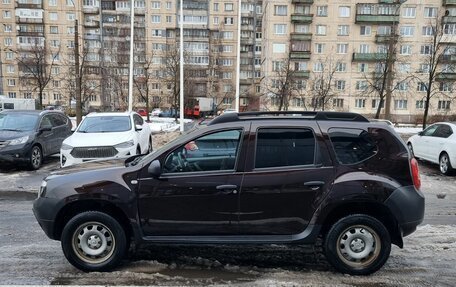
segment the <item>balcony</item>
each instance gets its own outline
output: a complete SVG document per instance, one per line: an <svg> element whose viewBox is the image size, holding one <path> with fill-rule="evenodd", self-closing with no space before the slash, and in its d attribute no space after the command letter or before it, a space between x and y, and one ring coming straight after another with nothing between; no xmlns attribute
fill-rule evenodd
<svg viewBox="0 0 456 287"><path fill-rule="evenodd" d="M310 71L306 70L302 70L304 71L294 71L293 75L296 77L305 78L309 78L310 76Z"/></svg>
<svg viewBox="0 0 456 287"><path fill-rule="evenodd" d="M385 3L381 4L363 3L357 3L356 6L356 14L355 23L362 23L383 24L381 23L387 24L398 23L399 21L400 4L389 4ZM394 11L394 13L385 14L385 6L387 6L389 11Z"/></svg>
<svg viewBox="0 0 456 287"><path fill-rule="evenodd" d="M290 58L293 59L310 59L311 54L310 51L291 51L290 54Z"/></svg>
<svg viewBox="0 0 456 287"><path fill-rule="evenodd" d="M142 8L135 8L134 10L135 15L145 15L146 9Z"/></svg>
<svg viewBox="0 0 456 287"><path fill-rule="evenodd" d="M441 72L436 75L436 80L439 81L456 81L456 72Z"/></svg>
<svg viewBox="0 0 456 287"><path fill-rule="evenodd" d="M102 37L98 34L85 33L84 35L84 39L89 40L100 40L101 38Z"/></svg>
<svg viewBox="0 0 456 287"><path fill-rule="evenodd" d="M391 40L393 36L394 35L381 35L377 34L375 37L375 42L378 43L389 43Z"/></svg>
<svg viewBox="0 0 456 287"><path fill-rule="evenodd" d="M241 29L245 31L247 30L248 31L253 31L255 30L255 26L252 24L246 24L242 23L241 25Z"/></svg>
<svg viewBox="0 0 456 287"><path fill-rule="evenodd" d="M20 36L37 37L44 37L44 32L40 31L18 31L17 35Z"/></svg>
<svg viewBox="0 0 456 287"><path fill-rule="evenodd" d="M452 5L456 5L456 0L443 0L443 5L446 6Z"/></svg>
<svg viewBox="0 0 456 287"><path fill-rule="evenodd" d="M291 33L291 40L304 41L311 41L312 39L312 33L305 33L293 32L295 33Z"/></svg>
<svg viewBox="0 0 456 287"><path fill-rule="evenodd" d="M292 0L292 3L301 4L312 4L315 2L312 0Z"/></svg>
<svg viewBox="0 0 456 287"><path fill-rule="evenodd" d="M399 22L399 16L397 15L363 15L357 14L356 16L355 23L372 23L374 24L379 23L383 23L387 24L397 22L395 23Z"/></svg>
<svg viewBox="0 0 456 287"><path fill-rule="evenodd" d="M456 16L445 16L442 18L442 22L446 24L449 23L456 23Z"/></svg>
<svg viewBox="0 0 456 287"><path fill-rule="evenodd" d="M254 45L255 43L255 39L253 38L241 38L241 44L248 45Z"/></svg>
<svg viewBox="0 0 456 287"><path fill-rule="evenodd" d="M456 63L456 55L440 55L439 60L440 63Z"/></svg>
<svg viewBox="0 0 456 287"><path fill-rule="evenodd" d="M16 2L15 8L16 7L18 9L43 9L43 7L42 3L35 4L33 3L22 3Z"/></svg>
<svg viewBox="0 0 456 287"><path fill-rule="evenodd" d="M43 18L30 18L18 17L17 15L16 19L16 23L21 24L43 24Z"/></svg>
<svg viewBox="0 0 456 287"><path fill-rule="evenodd" d="M82 11L84 12L82 13L89 14L99 14L99 7L91 6L83 6Z"/></svg>
<svg viewBox="0 0 456 287"><path fill-rule="evenodd" d="M313 14L303 14L293 13L295 14L291 14L291 22L294 23L312 23L313 18Z"/></svg>
<svg viewBox="0 0 456 287"><path fill-rule="evenodd" d="M387 59L387 53L353 53L353 61L368 62L374 62L383 61Z"/></svg>
<svg viewBox="0 0 456 287"><path fill-rule="evenodd" d="M88 22L84 22L84 27L89 28L99 28L100 26L100 22L98 21L86 21Z"/></svg>

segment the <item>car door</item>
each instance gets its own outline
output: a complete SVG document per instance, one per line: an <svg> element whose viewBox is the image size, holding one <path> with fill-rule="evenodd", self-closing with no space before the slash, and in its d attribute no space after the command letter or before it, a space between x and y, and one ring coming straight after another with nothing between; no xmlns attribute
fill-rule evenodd
<svg viewBox="0 0 456 287"><path fill-rule="evenodd" d="M414 153L418 158L427 159L429 160L430 154L429 149L429 145L433 135L438 126L437 124L434 124L425 129L417 138L413 143L413 149Z"/></svg>
<svg viewBox="0 0 456 287"><path fill-rule="evenodd" d="M139 200L138 205L140 220L143 232L146 236L175 235L233 235L238 233L238 217L237 217L239 197L238 191L242 182L243 173L242 169L244 157L239 155L245 150L246 138L248 130L246 124L241 124L239 127L212 131L193 138L164 153L158 157L162 167L162 172L159 178L152 178L143 173L143 177L139 181Z"/></svg>
<svg viewBox="0 0 456 287"><path fill-rule="evenodd" d="M37 137L38 141L40 142L43 147L43 154L45 155L49 155L53 153L56 149L57 144L57 140L54 135L53 126L51 116L50 114L47 114L42 117L39 125L39 129ZM46 127L50 127L52 129L50 130L41 130Z"/></svg>
<svg viewBox="0 0 456 287"><path fill-rule="evenodd" d="M440 154L444 147L448 142L448 137L453 133L451 128L449 125L443 124L439 124L438 127L433 134L429 141L429 145L428 148L430 152L430 161L437 163L439 162L439 158Z"/></svg>
<svg viewBox="0 0 456 287"><path fill-rule="evenodd" d="M53 135L55 142L53 153L57 153L60 151L61 145L63 141L68 135L68 130L67 120L65 116L61 114L54 113L50 115L52 121L53 129Z"/></svg>
<svg viewBox="0 0 456 287"><path fill-rule="evenodd" d="M316 202L326 190L330 188L334 172L331 164L321 158L320 151L327 148L321 141L321 134L316 122L301 121L284 125L279 122L267 122L263 121L259 123L252 123L251 131L253 143L249 147L244 178L240 195L240 235L283 235L298 234L304 231L310 220L317 206Z"/></svg>
<svg viewBox="0 0 456 287"><path fill-rule="evenodd" d="M145 123L143 119L138 114L134 114L133 117L133 119L135 127L135 131L137 134L138 141L140 145L141 149L142 154L143 153L147 151L148 139L149 139L148 136L147 131L149 130L144 127ZM136 130L136 126L138 125L141 126L141 130Z"/></svg>

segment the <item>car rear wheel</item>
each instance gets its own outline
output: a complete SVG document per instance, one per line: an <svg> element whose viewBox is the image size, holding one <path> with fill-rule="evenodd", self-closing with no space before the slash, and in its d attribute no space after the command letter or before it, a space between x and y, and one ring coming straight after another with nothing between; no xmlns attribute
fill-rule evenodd
<svg viewBox="0 0 456 287"><path fill-rule="evenodd" d="M105 213L93 211L87 211L79 214L72 218L64 227L61 239L62 248L66 258L72 265L81 270L86 271L108 271L119 265L127 249L127 240L124 230L117 220Z"/></svg>
<svg viewBox="0 0 456 287"><path fill-rule="evenodd" d="M328 261L334 268L341 272L353 275L367 275L373 273L382 267L387 260L389 256L391 248L391 239L388 231L382 223L376 219L367 215L357 214L345 217L336 222L330 229L326 236L324 244L325 254Z"/></svg>
<svg viewBox="0 0 456 287"><path fill-rule="evenodd" d="M43 158L43 156L41 148L38 146L36 145L32 147L32 148L29 160L29 167L34 170L35 170L39 169L42 164Z"/></svg>
<svg viewBox="0 0 456 287"><path fill-rule="evenodd" d="M439 164L440 172L445 175L451 175L451 174L453 170L448 154L444 152L444 153L441 154L439 160Z"/></svg>

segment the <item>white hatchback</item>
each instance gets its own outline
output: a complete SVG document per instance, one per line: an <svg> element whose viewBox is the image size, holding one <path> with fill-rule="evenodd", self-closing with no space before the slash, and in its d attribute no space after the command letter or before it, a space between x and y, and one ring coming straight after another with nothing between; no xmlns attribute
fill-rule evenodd
<svg viewBox="0 0 456 287"><path fill-rule="evenodd" d="M435 163L439 164L439 166L441 173L447 175L451 174L456 166L456 123L440 122L429 126L424 130L413 136L408 139L407 144L413 155L418 158Z"/></svg>
<svg viewBox="0 0 456 287"><path fill-rule="evenodd" d="M60 162L62 167L68 166L94 160L121 158L139 154L151 153L152 149L152 137L150 128L140 115L134 112L129 112L125 113L92 113L86 116L72 135L63 141L60 152Z"/></svg>

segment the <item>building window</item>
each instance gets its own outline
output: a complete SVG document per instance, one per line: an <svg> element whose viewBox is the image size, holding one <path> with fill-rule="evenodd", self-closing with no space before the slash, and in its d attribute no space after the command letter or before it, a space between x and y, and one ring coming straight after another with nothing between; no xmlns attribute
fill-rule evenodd
<svg viewBox="0 0 456 287"><path fill-rule="evenodd" d="M338 30L337 35L340 36L348 36L349 34L349 25L338 25Z"/></svg>
<svg viewBox="0 0 456 287"><path fill-rule="evenodd" d="M425 55L431 55L433 51L433 46L431 45L422 45L420 50L420 54Z"/></svg>
<svg viewBox="0 0 456 287"><path fill-rule="evenodd" d="M172 16L166 16L166 23L171 23L172 21Z"/></svg>
<svg viewBox="0 0 456 287"><path fill-rule="evenodd" d="M322 62L318 62L314 63L314 71L317 72L322 72L324 70L324 66Z"/></svg>
<svg viewBox="0 0 456 287"><path fill-rule="evenodd" d="M4 32L12 32L12 25L6 24L4 24Z"/></svg>
<svg viewBox="0 0 456 287"><path fill-rule="evenodd" d="M318 54L324 53L325 44L317 43L315 45L315 52Z"/></svg>
<svg viewBox="0 0 456 287"><path fill-rule="evenodd" d="M339 80L335 81L335 86L337 90L341 91L345 90L346 81L344 80Z"/></svg>
<svg viewBox="0 0 456 287"><path fill-rule="evenodd" d="M169 10L172 8L172 3L170 2L166 2L166 9Z"/></svg>
<svg viewBox="0 0 456 287"><path fill-rule="evenodd" d="M65 14L67 15L67 20L70 21L74 21L75 19L75 14L73 13L69 13Z"/></svg>
<svg viewBox="0 0 456 287"><path fill-rule="evenodd" d="M277 35L282 35L286 34L287 29L287 25L285 24L274 24L274 33Z"/></svg>
<svg viewBox="0 0 456 287"><path fill-rule="evenodd" d="M436 18L438 13L438 8L434 7L425 7L424 12L424 17L427 18Z"/></svg>
<svg viewBox="0 0 456 287"><path fill-rule="evenodd" d="M49 12L49 19L52 21L57 21L58 19L58 13L54 12Z"/></svg>
<svg viewBox="0 0 456 287"><path fill-rule="evenodd" d="M416 8L414 7L406 7L402 9L402 16L405 18L415 18L416 16Z"/></svg>
<svg viewBox="0 0 456 287"><path fill-rule="evenodd" d="M359 63L358 66L358 71L364 73L368 72L368 64L366 63Z"/></svg>
<svg viewBox="0 0 456 287"><path fill-rule="evenodd" d="M411 55L412 51L412 49L411 45L401 45L400 48L400 54L403 55Z"/></svg>
<svg viewBox="0 0 456 287"><path fill-rule="evenodd" d="M424 109L425 103L427 101L421 100L417 100L416 103L416 109Z"/></svg>
<svg viewBox="0 0 456 287"><path fill-rule="evenodd" d="M366 100L364 99L355 99L355 107L358 108L365 108L365 104Z"/></svg>
<svg viewBox="0 0 456 287"><path fill-rule="evenodd" d="M224 20L225 25L233 25L234 23L234 18L232 17L225 17Z"/></svg>
<svg viewBox="0 0 456 287"><path fill-rule="evenodd" d="M367 86L367 81L361 80L362 81L357 81L356 84L356 90L358 90L362 91L366 90L368 85Z"/></svg>
<svg viewBox="0 0 456 287"><path fill-rule="evenodd" d="M399 91L407 91L408 89L408 83L406 82L399 82L398 84L397 82L396 89Z"/></svg>
<svg viewBox="0 0 456 287"><path fill-rule="evenodd" d="M346 71L346 67L347 67L346 63L343 63L339 62L337 63L336 64L336 72L344 72Z"/></svg>
<svg viewBox="0 0 456 287"><path fill-rule="evenodd" d="M414 34L414 26L402 26L400 29L400 35L404 37L412 37Z"/></svg>
<svg viewBox="0 0 456 287"><path fill-rule="evenodd" d="M450 107L451 101L443 100L439 100L438 103L438 110L450 110Z"/></svg>
<svg viewBox="0 0 456 287"><path fill-rule="evenodd" d="M426 26L422 27L422 35L425 36L433 36L435 34L434 27L432 26Z"/></svg>
<svg viewBox="0 0 456 287"><path fill-rule="evenodd" d="M58 34L58 26L50 26L50 34Z"/></svg>
<svg viewBox="0 0 456 287"><path fill-rule="evenodd" d="M367 44L361 44L360 47L359 52L362 53L369 53L370 51L370 46Z"/></svg>
<svg viewBox="0 0 456 287"><path fill-rule="evenodd" d="M386 101L382 101L379 99L372 99L372 107L373 109L377 109L380 104L380 102L382 102L381 107L382 108L384 108L385 102Z"/></svg>
<svg viewBox="0 0 456 287"><path fill-rule="evenodd" d="M361 26L360 29L360 35L365 36L367 36L371 35L371 26Z"/></svg>
<svg viewBox="0 0 456 287"><path fill-rule="evenodd" d="M161 8L161 4L160 6L161 3L158 1L152 1L151 9L159 9Z"/></svg>
<svg viewBox="0 0 456 287"><path fill-rule="evenodd" d="M317 25L316 28L316 34L319 35L326 35L326 25Z"/></svg>
<svg viewBox="0 0 456 287"><path fill-rule="evenodd" d="M152 23L160 23L161 21L161 16L159 15L152 15Z"/></svg>
<svg viewBox="0 0 456 287"><path fill-rule="evenodd" d="M287 16L287 5L275 5L274 8L275 15L280 16Z"/></svg>
<svg viewBox="0 0 456 287"><path fill-rule="evenodd" d="M15 86L16 84L16 80L14 79L7 79L7 85L10 86Z"/></svg>
<svg viewBox="0 0 456 287"><path fill-rule="evenodd" d="M214 25L218 25L219 23L219 17L213 17L213 23Z"/></svg>
<svg viewBox="0 0 456 287"><path fill-rule="evenodd" d="M328 6L317 6L317 16L320 17L327 17L328 15Z"/></svg>
<svg viewBox="0 0 456 287"><path fill-rule="evenodd" d="M346 54L348 51L348 44L337 44L337 53L340 54Z"/></svg>
<svg viewBox="0 0 456 287"><path fill-rule="evenodd" d="M16 92L8 92L8 98L16 98Z"/></svg>
<svg viewBox="0 0 456 287"><path fill-rule="evenodd" d="M402 110L407 109L407 100L395 100L394 103L395 109L398 110Z"/></svg>
<svg viewBox="0 0 456 287"><path fill-rule="evenodd" d="M5 10L7 11L3 11L3 18L8 19L6 18L11 18L11 11Z"/></svg>
<svg viewBox="0 0 456 287"><path fill-rule="evenodd" d="M213 11L219 11L219 3L213 3Z"/></svg>
<svg viewBox="0 0 456 287"><path fill-rule="evenodd" d="M340 6L339 9L339 17L350 17L350 7L346 6Z"/></svg>
<svg viewBox="0 0 456 287"><path fill-rule="evenodd" d="M417 90L417 91L421 92L425 92L427 89L427 85L425 83L422 82L418 83Z"/></svg>
<svg viewBox="0 0 456 287"><path fill-rule="evenodd" d="M7 73L14 73L15 71L15 66L13 65L7 65Z"/></svg>
<svg viewBox="0 0 456 287"><path fill-rule="evenodd" d="M333 100L333 107L339 108L343 108L344 99L336 98L334 99Z"/></svg>
<svg viewBox="0 0 456 287"><path fill-rule="evenodd" d="M233 3L225 3L224 5L225 11L229 11L227 12L233 11Z"/></svg>
<svg viewBox="0 0 456 287"><path fill-rule="evenodd" d="M439 89L439 91L446 92L451 92L452 90L452 84L447 82L440 82Z"/></svg>

